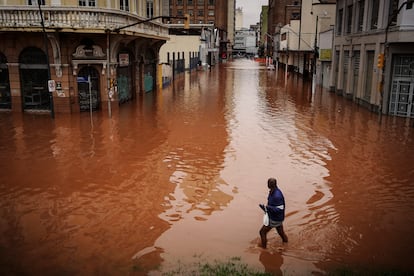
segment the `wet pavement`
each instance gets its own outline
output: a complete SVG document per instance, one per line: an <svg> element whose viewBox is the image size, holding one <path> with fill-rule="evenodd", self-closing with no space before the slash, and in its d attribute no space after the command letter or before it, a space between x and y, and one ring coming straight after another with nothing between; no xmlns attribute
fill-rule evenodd
<svg viewBox="0 0 414 276"><path fill-rule="evenodd" d="M106 111L94 112L91 119L88 112L71 115L56 114L54 121L48 115L0 113L0 270L2 274L57 275L99 275L158 274L203 261L222 260L237 256L255 270L287 275L319 273L341 270L414 272L412 261L414 254L414 129L410 121L404 118L378 116L344 98L318 88L313 91L311 85L291 74L288 79L249 60L236 60L208 70L188 75L163 91L148 93L114 111L110 119ZM262 211L257 205L266 201L267 191L266 180L275 176L287 200L286 219L284 225L290 242L284 245L274 231L270 231L268 250L258 248Z"/></svg>

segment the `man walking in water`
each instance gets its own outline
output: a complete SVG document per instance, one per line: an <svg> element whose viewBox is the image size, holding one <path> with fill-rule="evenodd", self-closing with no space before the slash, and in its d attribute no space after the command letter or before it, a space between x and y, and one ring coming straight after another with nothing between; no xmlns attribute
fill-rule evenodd
<svg viewBox="0 0 414 276"><path fill-rule="evenodd" d="M261 229L260 228L261 246L266 249L267 243L267 234L272 228L276 228L277 232L280 236L284 242L288 242L288 238L285 233L283 229L283 223L285 215L285 202L284 197L281 191L277 186L277 180L274 178L269 178L268 183L269 193L266 207L262 204L259 205L264 211L268 213L269 219L269 225L263 225Z"/></svg>

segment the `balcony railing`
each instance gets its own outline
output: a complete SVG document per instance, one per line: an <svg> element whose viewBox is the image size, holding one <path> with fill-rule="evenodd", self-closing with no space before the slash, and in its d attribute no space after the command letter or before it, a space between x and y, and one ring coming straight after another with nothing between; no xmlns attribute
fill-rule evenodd
<svg viewBox="0 0 414 276"><path fill-rule="evenodd" d="M97 8L63 7L54 7L42 6L42 10L44 17L45 30L52 29L68 32L81 32L85 31L90 32L104 32L135 23L146 19L128 12L118 10ZM38 29L41 31L41 18L38 7L26 6L6 6L0 7L0 31L8 31L29 29L32 31ZM126 28L121 31L136 35L157 36L168 37L168 27L160 22L154 21L147 22Z"/></svg>

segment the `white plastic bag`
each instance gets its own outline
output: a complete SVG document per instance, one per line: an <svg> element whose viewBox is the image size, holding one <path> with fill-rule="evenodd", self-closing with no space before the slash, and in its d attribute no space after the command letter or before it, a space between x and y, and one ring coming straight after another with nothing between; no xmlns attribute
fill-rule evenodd
<svg viewBox="0 0 414 276"><path fill-rule="evenodd" d="M269 226L269 217L267 212L266 212L263 217L263 225L268 226Z"/></svg>

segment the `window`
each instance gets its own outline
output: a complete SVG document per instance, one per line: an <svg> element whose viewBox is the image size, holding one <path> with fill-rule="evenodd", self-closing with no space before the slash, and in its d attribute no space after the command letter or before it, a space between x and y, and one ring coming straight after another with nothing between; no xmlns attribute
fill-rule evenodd
<svg viewBox="0 0 414 276"><path fill-rule="evenodd" d="M215 11L213 10L208 10L208 16L214 16L215 15Z"/></svg>
<svg viewBox="0 0 414 276"><path fill-rule="evenodd" d="M208 3L208 5L214 5L215 3L214 2L216 1L212 0L209 0Z"/></svg>
<svg viewBox="0 0 414 276"><path fill-rule="evenodd" d="M153 11L154 13L153 6L153 0L147 0L146 5L147 14L147 18L152 18L153 16Z"/></svg>
<svg viewBox="0 0 414 276"><path fill-rule="evenodd" d="M357 31L360 32L363 30L363 22L364 16L365 0L360 0L358 3L358 18L357 27Z"/></svg>
<svg viewBox="0 0 414 276"><path fill-rule="evenodd" d="M198 11L198 16L204 16L204 10L200 9Z"/></svg>
<svg viewBox="0 0 414 276"><path fill-rule="evenodd" d="M183 16L183 10L177 10L177 16Z"/></svg>
<svg viewBox="0 0 414 276"><path fill-rule="evenodd" d="M350 34L352 31L352 25L353 9L353 5L349 5L351 6L348 6L347 11L347 26L346 30L347 34Z"/></svg>
<svg viewBox="0 0 414 276"><path fill-rule="evenodd" d="M194 12L191 8L191 10L187 10L187 11L190 16L190 17L194 16Z"/></svg>
<svg viewBox="0 0 414 276"><path fill-rule="evenodd" d="M379 0L373 0L371 10L371 26L370 24L371 29L377 29L378 27L378 22L379 4Z"/></svg>
<svg viewBox="0 0 414 276"><path fill-rule="evenodd" d="M343 13L343 9L341 9L338 11L337 22L337 28L336 33L337 35L341 35L342 33L342 25Z"/></svg>
<svg viewBox="0 0 414 276"><path fill-rule="evenodd" d="M183 4L183 0L177 0L177 5L178 5L182 6Z"/></svg>
<svg viewBox="0 0 414 276"><path fill-rule="evenodd" d="M193 0L187 0L187 4L189 5L193 5Z"/></svg>
<svg viewBox="0 0 414 276"><path fill-rule="evenodd" d="M204 5L204 0L197 0L198 5Z"/></svg>
<svg viewBox="0 0 414 276"><path fill-rule="evenodd" d="M125 11L129 11L129 0L120 0L120 9Z"/></svg>
<svg viewBox="0 0 414 276"><path fill-rule="evenodd" d="M94 0L79 0L78 4L80 5L78 6L87 6L94 7L96 5L96 1Z"/></svg>

